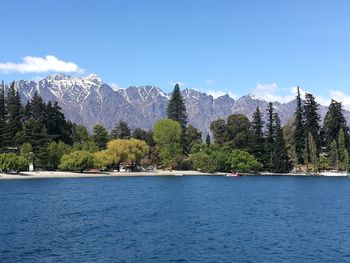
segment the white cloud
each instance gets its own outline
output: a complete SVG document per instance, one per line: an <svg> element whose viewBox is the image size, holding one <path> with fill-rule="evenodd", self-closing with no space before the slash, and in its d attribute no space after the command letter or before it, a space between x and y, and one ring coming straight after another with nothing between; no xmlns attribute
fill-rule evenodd
<svg viewBox="0 0 350 263"><path fill-rule="evenodd" d="M271 102L277 101L282 103L286 103L296 98L297 92L297 87L295 86L288 88L282 88L284 89L279 88L277 84L276 83L264 84L258 83L254 89L252 90L252 94L253 94L257 97L266 101L273 101ZM305 93L305 91L301 89L300 90L301 96L304 97Z"/></svg>
<svg viewBox="0 0 350 263"><path fill-rule="evenodd" d="M330 93L330 98L331 98L337 101L342 102L344 107L347 109L349 109L350 107L350 96L345 94L344 92L336 90L331 90ZM329 98L328 105L330 104L330 100Z"/></svg>
<svg viewBox="0 0 350 263"><path fill-rule="evenodd" d="M231 98L236 99L238 98L238 95L232 92L228 92L217 90L209 90L205 92L208 93L206 94L213 96L214 100L215 99L221 96L228 94Z"/></svg>
<svg viewBox="0 0 350 263"><path fill-rule="evenodd" d="M48 55L44 57L39 57L27 56L23 58L21 63L5 62L7 63L0 63L0 73L35 73L54 72L71 73L73 72L78 73L82 73L83 71L79 66L72 62L67 62L60 60L54 56Z"/></svg>
<svg viewBox="0 0 350 263"><path fill-rule="evenodd" d="M205 83L205 85L210 85L215 83L215 81L213 80L206 80Z"/></svg>

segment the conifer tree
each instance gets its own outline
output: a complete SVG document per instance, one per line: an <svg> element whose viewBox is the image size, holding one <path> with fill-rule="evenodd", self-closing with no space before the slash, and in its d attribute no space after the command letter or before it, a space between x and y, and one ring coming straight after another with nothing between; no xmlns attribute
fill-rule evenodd
<svg viewBox="0 0 350 263"><path fill-rule="evenodd" d="M22 111L22 106L20 96L18 90L16 90L15 86L15 82L13 81L8 91L7 95L5 99L6 115L7 126L6 128L5 137L6 145L12 147L14 143L14 138L17 132L21 131Z"/></svg>
<svg viewBox="0 0 350 263"><path fill-rule="evenodd" d="M330 145L329 156L329 161L330 163L333 167L333 169L337 169L338 171L339 165L339 160L338 149L336 140L333 140Z"/></svg>
<svg viewBox="0 0 350 263"><path fill-rule="evenodd" d="M303 163L303 153L306 136L305 135L303 119L303 109L302 104L299 87L297 87L297 95L296 100L297 104L296 106L296 110L294 114L294 122L293 124L294 128L294 132L293 136L295 152L296 154L298 163Z"/></svg>
<svg viewBox="0 0 350 263"><path fill-rule="evenodd" d="M281 124L280 119L277 113L273 113L274 125L274 142L273 163L273 172L281 173L285 173L290 171L291 170L291 166L289 161L289 157L286 149L285 142L283 136L283 131L281 127Z"/></svg>
<svg viewBox="0 0 350 263"><path fill-rule="evenodd" d="M179 84L176 84L175 86L167 108L167 115L168 119L171 119L178 122L180 125L183 131L185 130L187 123L187 116L185 103L183 98L181 94Z"/></svg>
<svg viewBox="0 0 350 263"><path fill-rule="evenodd" d="M309 93L306 93L305 97L304 108L304 128L305 134L307 134L311 133L313 139L316 146L317 154L319 151L320 142L319 140L320 126L319 124L320 120L320 116L317 111L318 111L319 104L315 101L315 99L313 95Z"/></svg>
<svg viewBox="0 0 350 263"><path fill-rule="evenodd" d="M272 171L274 166L273 162L274 144L274 111L272 102L269 102L267 109L267 114L268 112L267 119L266 128L265 145L265 149L264 162L263 162L266 168L270 171Z"/></svg>
<svg viewBox="0 0 350 263"><path fill-rule="evenodd" d="M347 134L348 132L348 127L347 127L345 118L343 114L343 112L342 103L336 101L332 99L331 103L329 106L328 110L324 119L323 131L325 143L329 150L330 148L330 144L334 141L332 140L337 140L339 135L340 130L343 129L344 133ZM345 144L348 145L347 139L347 135L345 138Z"/></svg>
<svg viewBox="0 0 350 263"><path fill-rule="evenodd" d="M129 128L126 122L122 121L119 121L112 130L110 136L111 139L128 139L131 137L131 133Z"/></svg>
<svg viewBox="0 0 350 263"><path fill-rule="evenodd" d="M207 145L210 145L211 143L211 139L209 133L208 133L206 137L206 141L205 139Z"/></svg>
<svg viewBox="0 0 350 263"><path fill-rule="evenodd" d="M308 151L309 159L311 162L313 166L314 171L317 172L318 172L317 161L317 147L314 139L312 135L311 131L309 131L308 136L308 143L307 147Z"/></svg>
<svg viewBox="0 0 350 263"><path fill-rule="evenodd" d="M262 114L260 111L259 107L257 105L256 110L253 114L251 125L252 135L252 146L251 144L252 153L257 159L258 161L262 163L263 162L264 152L264 137L263 130L264 122L262 119Z"/></svg>
<svg viewBox="0 0 350 263"><path fill-rule="evenodd" d="M6 121L5 102L5 94L4 87L4 83L3 81L0 87L0 153L4 150L5 146L5 141L6 125Z"/></svg>
<svg viewBox="0 0 350 263"><path fill-rule="evenodd" d="M106 145L109 139L108 133L105 128L101 125L100 124L96 124L93 128L93 133L92 138L93 140L100 150L106 148Z"/></svg>
<svg viewBox="0 0 350 263"><path fill-rule="evenodd" d="M182 140L183 153L187 153L189 149L189 146L187 141L187 133L186 129L187 123L187 114L186 109L185 102L181 94L179 84L176 84L174 88L173 92L168 104L167 111L167 118L176 121L180 124L182 131L182 137L181 142Z"/></svg>

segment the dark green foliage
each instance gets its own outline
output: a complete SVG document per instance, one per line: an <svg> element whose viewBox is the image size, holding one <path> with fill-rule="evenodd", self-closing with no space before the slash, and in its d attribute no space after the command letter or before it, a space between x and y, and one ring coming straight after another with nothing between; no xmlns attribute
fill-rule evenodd
<svg viewBox="0 0 350 263"><path fill-rule="evenodd" d="M226 129L226 133L228 137L228 141L226 141L225 145L230 149L234 148L235 149L242 149L248 151L249 149L249 143L251 134L250 133L250 122L248 118L244 115L242 114L232 114L234 115L230 115L227 119Z"/></svg>
<svg viewBox="0 0 350 263"><path fill-rule="evenodd" d="M245 151L239 150L233 150L231 154L229 155L228 160L231 169L235 171L244 172L256 172L261 170L262 166L262 164L257 161L254 156Z"/></svg>
<svg viewBox="0 0 350 263"><path fill-rule="evenodd" d="M220 145L222 145L229 140L228 139L227 133L225 120L221 119L220 119L213 121L210 125L210 129L213 135L214 142Z"/></svg>
<svg viewBox="0 0 350 263"><path fill-rule="evenodd" d="M283 136L283 132L281 126L279 117L277 113L275 113L274 116L274 145L275 147L273 153L273 164L272 166L273 170L271 171L278 173L285 173L289 172L292 168L290 163L288 154L286 149L285 142Z"/></svg>
<svg viewBox="0 0 350 263"><path fill-rule="evenodd" d="M122 121L119 121L112 130L110 136L111 139L129 139L131 136L131 132L126 122Z"/></svg>
<svg viewBox="0 0 350 263"><path fill-rule="evenodd" d="M209 133L208 133L206 137L205 142L208 146L209 145L211 144L211 139Z"/></svg>
<svg viewBox="0 0 350 263"><path fill-rule="evenodd" d="M333 140L337 140L339 135L339 131L343 128L344 133L348 135L348 128L343 113L342 103L332 100L325 117L324 120L323 130L324 140L325 145L329 150L330 148L330 144L331 144ZM346 145L348 145L347 135L345 141Z"/></svg>
<svg viewBox="0 0 350 263"><path fill-rule="evenodd" d="M259 162L262 162L263 160L265 150L264 143L264 135L263 130L264 122L262 119L262 115L259 108L258 106L253 114L251 125L251 144L250 149L251 147L251 153L256 157Z"/></svg>
<svg viewBox="0 0 350 263"><path fill-rule="evenodd" d="M183 98L180 92L180 88L178 83L175 86L167 108L167 118L176 121L180 124L182 130L184 131L186 127L187 123L187 116L185 103Z"/></svg>
<svg viewBox="0 0 350 263"><path fill-rule="evenodd" d="M294 130L293 137L296 155L298 163L303 163L303 153L305 142L306 135L305 134L303 116L304 118L304 113L300 94L299 87L297 87L297 99L296 97L297 103L296 110L294 114L294 124L293 122Z"/></svg>
<svg viewBox="0 0 350 263"><path fill-rule="evenodd" d="M2 84L0 86L0 152L2 152L4 150L5 146L5 142L6 124L6 120L5 101L5 97L4 84L2 81Z"/></svg>
<svg viewBox="0 0 350 263"><path fill-rule="evenodd" d="M265 149L266 153L264 159L265 168L270 172L285 173L291 171L291 165L289 161L289 157L286 148L280 121L278 114L274 112L273 106L271 102L270 102L267 109L268 113L267 129L266 138L266 147Z"/></svg>
<svg viewBox="0 0 350 263"><path fill-rule="evenodd" d="M109 139L108 133L105 128L101 125L100 124L96 124L93 128L93 133L92 138L94 142L98 147L100 150L106 148L106 145Z"/></svg>
<svg viewBox="0 0 350 263"><path fill-rule="evenodd" d="M89 134L85 126L81 125L73 124L72 127L72 139L73 143L77 143L82 144L88 141L89 139Z"/></svg>
<svg viewBox="0 0 350 263"><path fill-rule="evenodd" d="M142 140L146 142L148 146L153 147L155 146L155 141L153 139L153 132L151 131L146 131L139 128L138 128L134 130L132 137L136 139Z"/></svg>
<svg viewBox="0 0 350 263"><path fill-rule="evenodd" d="M319 121L320 123L320 116L318 113L318 109L319 105L315 100L314 96L310 93L306 93L305 97L304 108L304 133L308 135L310 132L316 146L316 151L319 152L320 141L319 140L320 126Z"/></svg>
<svg viewBox="0 0 350 263"><path fill-rule="evenodd" d="M175 121L179 123L181 127L182 131L182 135L181 142L184 154L185 152L186 154L189 150L189 145L187 141L186 131L187 121L187 114L186 109L185 102L181 94L179 84L176 84L174 88L173 92L168 104L167 111L167 118Z"/></svg>
<svg viewBox="0 0 350 263"><path fill-rule="evenodd" d="M7 122L5 134L5 144L10 147L14 145L14 138L16 134L16 133L20 131L22 126L22 106L19 94L15 87L15 82L12 82L8 91L7 95L5 99L6 113L6 122Z"/></svg>
<svg viewBox="0 0 350 263"><path fill-rule="evenodd" d="M189 152L191 152L192 147L196 144L201 144L202 142L202 133L196 128L192 125L189 125L187 128L187 140L186 140L189 146Z"/></svg>

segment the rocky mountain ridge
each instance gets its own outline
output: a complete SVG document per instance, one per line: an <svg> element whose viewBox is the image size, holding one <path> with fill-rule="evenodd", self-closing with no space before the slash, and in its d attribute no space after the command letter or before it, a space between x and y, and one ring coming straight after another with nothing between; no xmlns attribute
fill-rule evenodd
<svg viewBox="0 0 350 263"><path fill-rule="evenodd" d="M166 117L166 110L170 95L163 92L160 88L151 86L141 86L137 87L133 86L123 89L114 90L107 84L102 81L97 75L93 74L86 77L81 77L69 76L61 74L54 74L37 81L18 80L15 84L18 87L23 103L30 99L37 91L45 101L57 101L61 107L67 119L79 124L84 124L90 131L95 124L100 123L110 131L119 120L126 121L131 129L139 127L143 129L149 130L158 119ZM182 94L186 103L188 118L188 123L193 125L203 132L203 136L208 133L210 123L219 118L225 118L231 114L236 113L240 113L244 114L250 118L258 105L264 114L267 106L268 102L257 98L252 94L247 95L235 100L228 95L224 95L215 99L211 95L190 89L183 89ZM280 117L283 124L287 123L292 117L296 106L295 99L293 101L286 103L273 102L274 106ZM328 108L320 105L320 113L323 118ZM350 122L350 112L345 112L346 119Z"/></svg>

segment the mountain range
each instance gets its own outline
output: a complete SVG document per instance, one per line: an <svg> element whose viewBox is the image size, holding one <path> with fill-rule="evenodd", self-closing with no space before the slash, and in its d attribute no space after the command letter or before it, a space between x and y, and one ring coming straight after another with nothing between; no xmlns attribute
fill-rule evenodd
<svg viewBox="0 0 350 263"><path fill-rule="evenodd" d="M78 124L83 124L91 131L93 126L98 123L102 124L106 129L111 130L118 121L122 120L126 122L131 129L140 128L147 130L151 129L153 125L158 119L166 117L166 111L168 102L171 94L167 94L157 87L149 86L132 86L125 89L120 89L114 90L111 86L103 82L96 74L91 74L86 77L79 77L60 74L54 74L37 81L20 80L16 82L16 86L19 90L23 103L31 99L36 91L46 101L57 101L62 109L67 119ZM258 105L265 116L268 102L258 98L252 94L247 95L235 100L228 95L224 95L216 98L208 94L191 89L185 89L181 91L186 104L188 118L188 122L200 130L205 136L209 131L210 122L219 118L225 118L231 114L236 113L241 113L250 118ZM272 102L281 119L282 124L285 124L292 119L296 104L295 100L286 103ZM320 105L319 110L322 120L327 110L327 107ZM345 111L344 114L348 122L350 121L350 112Z"/></svg>

